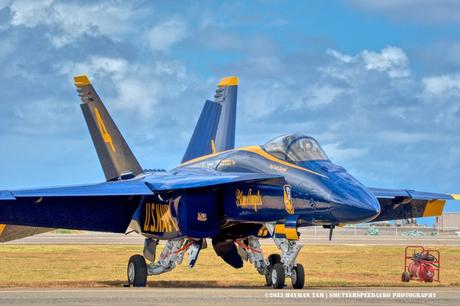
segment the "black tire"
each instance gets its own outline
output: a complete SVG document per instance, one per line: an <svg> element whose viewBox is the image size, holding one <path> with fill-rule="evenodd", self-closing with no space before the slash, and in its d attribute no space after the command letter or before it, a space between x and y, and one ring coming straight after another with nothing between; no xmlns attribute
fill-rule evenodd
<svg viewBox="0 0 460 306"><path fill-rule="evenodd" d="M264 284L268 287L272 286L271 275L271 267L268 267L268 273L266 274L265 275L266 284Z"/></svg>
<svg viewBox="0 0 460 306"><path fill-rule="evenodd" d="M281 256L278 254L272 254L268 257L269 263L270 261L270 266L272 266L277 263L280 263L281 261Z"/></svg>
<svg viewBox="0 0 460 306"><path fill-rule="evenodd" d="M272 286L271 275L271 270L274 264L282 262L281 261L281 256L278 254L272 254L268 256L269 265L267 274L265 274L266 286Z"/></svg>
<svg viewBox="0 0 460 306"><path fill-rule="evenodd" d="M411 278L409 272L405 271L404 273L403 271L401 278L402 282L409 282Z"/></svg>
<svg viewBox="0 0 460 306"><path fill-rule="evenodd" d="M300 264L298 264L292 269L291 274L291 279L292 285L294 289L301 289L304 287L305 281L305 274L303 266Z"/></svg>
<svg viewBox="0 0 460 306"><path fill-rule="evenodd" d="M144 257L141 255L134 255L129 258L127 272L128 282L130 286L137 287L146 287L147 281L147 266Z"/></svg>
<svg viewBox="0 0 460 306"><path fill-rule="evenodd" d="M285 282L285 272L284 267L282 263L278 263L274 264L270 271L271 280L273 288L276 289L280 289L284 288Z"/></svg>

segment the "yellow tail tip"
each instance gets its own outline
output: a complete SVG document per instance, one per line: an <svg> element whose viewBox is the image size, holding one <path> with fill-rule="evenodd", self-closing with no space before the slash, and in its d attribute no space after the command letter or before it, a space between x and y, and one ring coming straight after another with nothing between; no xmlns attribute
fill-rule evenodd
<svg viewBox="0 0 460 306"><path fill-rule="evenodd" d="M89 79L86 75L79 75L74 77L74 83L76 87L82 87L88 85L92 84L91 83Z"/></svg>
<svg viewBox="0 0 460 306"><path fill-rule="evenodd" d="M239 84L239 80L238 77L234 76L228 76L230 77L225 77L221 79L218 85L219 86L237 86Z"/></svg>

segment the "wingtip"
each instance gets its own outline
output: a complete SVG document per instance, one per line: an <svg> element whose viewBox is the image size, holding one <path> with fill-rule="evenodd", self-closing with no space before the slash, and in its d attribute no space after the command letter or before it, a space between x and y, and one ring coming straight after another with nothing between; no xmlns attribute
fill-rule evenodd
<svg viewBox="0 0 460 306"><path fill-rule="evenodd" d="M79 75L74 77L74 83L76 87L82 87L88 85L92 84L87 76L87 75Z"/></svg>
<svg viewBox="0 0 460 306"><path fill-rule="evenodd" d="M239 78L236 76L229 76L221 79L218 85L219 86L237 86L239 83Z"/></svg>
<svg viewBox="0 0 460 306"><path fill-rule="evenodd" d="M452 198L455 200L460 200L460 194L451 194Z"/></svg>

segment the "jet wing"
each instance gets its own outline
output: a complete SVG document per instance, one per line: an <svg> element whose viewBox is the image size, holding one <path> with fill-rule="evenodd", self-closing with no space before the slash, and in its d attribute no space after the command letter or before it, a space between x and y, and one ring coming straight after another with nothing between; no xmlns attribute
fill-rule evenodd
<svg viewBox="0 0 460 306"><path fill-rule="evenodd" d="M11 191L0 191L0 224L10 224L33 227L60 228L125 233L133 214L139 205L142 197L154 194L143 181L130 180L132 181L107 182L99 184L79 186Z"/></svg>
<svg viewBox="0 0 460 306"><path fill-rule="evenodd" d="M151 189L156 191L171 190L179 190L195 188L208 187L232 183L243 182L252 182L264 180L284 180L283 176L278 175L258 173L220 172L208 169L200 169L182 169L179 171L168 173L160 178L153 176L147 178L147 184Z"/></svg>
<svg viewBox="0 0 460 306"><path fill-rule="evenodd" d="M381 207L381 213L372 222L406 219L413 218L437 216L441 215L446 201L449 200L460 200L460 195L439 193L424 192L412 190L373 188L368 188L377 198Z"/></svg>
<svg viewBox="0 0 460 306"><path fill-rule="evenodd" d="M282 176L253 173L223 173L205 169L178 169L177 171L153 173L142 180L112 181L90 185L25 190L11 191L0 191L0 237L5 228L4 224L31 227L76 229L83 230L124 233L128 227L136 210L142 202L143 197L154 195L154 192L218 186L229 183L262 181L277 184L283 184L284 180Z"/></svg>

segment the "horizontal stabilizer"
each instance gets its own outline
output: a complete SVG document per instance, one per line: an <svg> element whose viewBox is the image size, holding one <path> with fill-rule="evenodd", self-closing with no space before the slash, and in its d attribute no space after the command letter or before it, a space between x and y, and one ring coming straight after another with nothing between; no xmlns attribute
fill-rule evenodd
<svg viewBox="0 0 460 306"><path fill-rule="evenodd" d="M460 200L458 195L439 193L424 192L411 190L374 188L368 188L377 198L381 207L381 213L373 220L370 222L375 222L416 218L425 217L439 216L442 214L446 200Z"/></svg>

